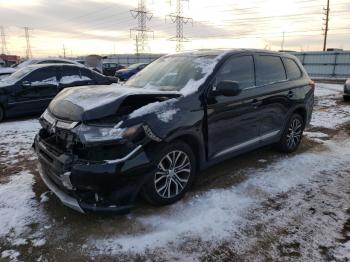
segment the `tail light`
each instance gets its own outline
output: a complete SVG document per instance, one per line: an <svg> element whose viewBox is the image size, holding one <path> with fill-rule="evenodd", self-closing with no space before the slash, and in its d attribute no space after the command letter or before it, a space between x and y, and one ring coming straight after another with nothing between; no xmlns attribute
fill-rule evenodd
<svg viewBox="0 0 350 262"><path fill-rule="evenodd" d="M309 86L313 89L315 89L315 82L311 80L309 83Z"/></svg>

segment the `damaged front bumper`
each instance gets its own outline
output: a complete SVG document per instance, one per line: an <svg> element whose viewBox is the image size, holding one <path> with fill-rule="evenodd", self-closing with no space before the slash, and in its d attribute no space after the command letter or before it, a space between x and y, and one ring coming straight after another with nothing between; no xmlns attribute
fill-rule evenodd
<svg viewBox="0 0 350 262"><path fill-rule="evenodd" d="M139 191L146 179L153 169L151 162L140 144L123 157L113 160L94 162L83 160L67 153L57 152L37 135L35 139L35 149L37 153L40 165L39 169L41 178L47 186L60 200L65 205L81 213L92 212L110 212L123 214L129 212Z"/></svg>

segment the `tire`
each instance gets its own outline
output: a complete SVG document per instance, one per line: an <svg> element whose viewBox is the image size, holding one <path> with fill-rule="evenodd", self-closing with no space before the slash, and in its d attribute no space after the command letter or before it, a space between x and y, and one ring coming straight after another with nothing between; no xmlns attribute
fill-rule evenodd
<svg viewBox="0 0 350 262"><path fill-rule="evenodd" d="M0 104L0 122L2 122L3 121L5 117L5 113L4 110Z"/></svg>
<svg viewBox="0 0 350 262"><path fill-rule="evenodd" d="M154 205L162 206L163 205L168 205L176 202L183 197L192 185L196 172L196 160L192 150L185 142L177 141L152 150L153 156L153 161L157 167L153 174L148 179L142 189L142 194L146 201ZM176 169L178 170L176 174Z"/></svg>
<svg viewBox="0 0 350 262"><path fill-rule="evenodd" d="M350 100L350 96L346 95L343 96L344 101L349 102Z"/></svg>
<svg viewBox="0 0 350 262"><path fill-rule="evenodd" d="M302 117L298 114L293 114L289 120L280 140L277 144L276 146L279 151L285 153L290 153L296 151L301 141L303 132L304 130L304 121Z"/></svg>

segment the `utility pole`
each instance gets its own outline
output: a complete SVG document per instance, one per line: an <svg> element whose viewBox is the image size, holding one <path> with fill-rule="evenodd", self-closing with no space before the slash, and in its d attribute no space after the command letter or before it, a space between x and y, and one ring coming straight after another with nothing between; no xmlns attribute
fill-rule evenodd
<svg viewBox="0 0 350 262"><path fill-rule="evenodd" d="M64 43L63 46L63 57L66 58L66 49Z"/></svg>
<svg viewBox="0 0 350 262"><path fill-rule="evenodd" d="M135 38L135 43L136 51L135 49L136 53L137 57L139 54L139 44L138 35L136 35Z"/></svg>
<svg viewBox="0 0 350 262"><path fill-rule="evenodd" d="M154 32L147 27L147 21L151 20L153 16L153 14L147 10L146 4L146 0L138 0L138 7L135 9L130 10L132 17L138 21L138 26L135 28L130 29L130 37L134 37L136 41L136 50L137 54L140 52L144 52L147 44L148 36L149 33L152 33L154 39Z"/></svg>
<svg viewBox="0 0 350 262"><path fill-rule="evenodd" d="M323 47L323 51L326 51L327 47L327 39L329 27L329 22L330 6L330 0L327 0L327 8L324 8L326 18L322 19L325 21L324 24L325 28L323 29L324 33L324 40Z"/></svg>
<svg viewBox="0 0 350 262"><path fill-rule="evenodd" d="M171 19L172 23L176 23L176 36L171 38L170 40L172 41L176 41L176 51L178 52L182 50L183 50L183 42L188 42L189 40L184 37L183 28L186 23L191 22L193 26L193 19L189 17L184 17L183 14L183 2L185 1L189 2L189 0L176 0L176 12L169 15L167 16Z"/></svg>
<svg viewBox="0 0 350 262"><path fill-rule="evenodd" d="M8 52L7 48L6 39L5 31L3 26L0 27L1 39L1 54L7 54Z"/></svg>
<svg viewBox="0 0 350 262"><path fill-rule="evenodd" d="M281 46L281 51L285 50L284 49L285 37L285 32L283 32L283 34Z"/></svg>
<svg viewBox="0 0 350 262"><path fill-rule="evenodd" d="M29 33L30 28L28 27L24 27L25 32L26 44L26 59L28 59L32 58L32 53L30 41L30 31Z"/></svg>

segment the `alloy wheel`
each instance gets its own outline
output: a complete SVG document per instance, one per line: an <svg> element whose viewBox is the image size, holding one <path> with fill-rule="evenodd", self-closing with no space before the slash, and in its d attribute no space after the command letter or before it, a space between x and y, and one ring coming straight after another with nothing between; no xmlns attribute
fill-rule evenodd
<svg viewBox="0 0 350 262"><path fill-rule="evenodd" d="M288 130L287 137L287 146L291 149L295 148L299 143L301 139L302 133L302 124L300 120L296 118L297 119L293 119Z"/></svg>
<svg viewBox="0 0 350 262"><path fill-rule="evenodd" d="M188 156L185 152L178 150L167 153L158 164L157 170L154 177L154 185L157 193L160 197L168 199L178 196L183 190L186 186L189 180L191 173L191 164L190 160Z"/></svg>

